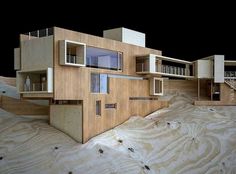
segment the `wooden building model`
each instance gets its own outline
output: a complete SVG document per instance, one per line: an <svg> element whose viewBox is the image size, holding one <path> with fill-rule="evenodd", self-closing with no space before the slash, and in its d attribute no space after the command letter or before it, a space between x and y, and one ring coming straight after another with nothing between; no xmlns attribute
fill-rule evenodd
<svg viewBox="0 0 236 174"><path fill-rule="evenodd" d="M83 143L87 142L90 138L114 127L126 121L130 116L137 115L144 116L161 108L168 107L168 101L164 99L166 94L171 93L185 93L193 97L195 105L236 105L236 89L235 85L236 73L236 61L225 61L223 55L216 55L197 60L193 62L162 56L162 51L151 49L145 47L145 34L124 28L111 29L103 32L103 37L99 37L55 27L52 28L20 35L20 46L14 50L15 57L15 62L14 66L17 71L17 88L22 98L29 99L48 99L50 102L50 124L69 135L79 142Z"/></svg>

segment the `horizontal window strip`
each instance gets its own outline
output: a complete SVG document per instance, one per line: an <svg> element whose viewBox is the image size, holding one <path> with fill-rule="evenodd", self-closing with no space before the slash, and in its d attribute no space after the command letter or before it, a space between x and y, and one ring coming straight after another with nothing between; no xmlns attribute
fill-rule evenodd
<svg viewBox="0 0 236 174"><path fill-rule="evenodd" d="M129 100L158 100L158 98L154 97L130 97Z"/></svg>

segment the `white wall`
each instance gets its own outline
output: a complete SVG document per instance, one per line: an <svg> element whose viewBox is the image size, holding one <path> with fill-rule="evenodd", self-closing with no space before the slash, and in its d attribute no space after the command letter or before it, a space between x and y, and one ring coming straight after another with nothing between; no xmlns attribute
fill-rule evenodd
<svg viewBox="0 0 236 174"><path fill-rule="evenodd" d="M103 33L103 37L106 38L119 41L126 43L127 43L139 46L145 47L145 34L143 33L132 30L125 28L121 27L123 28L117 28L108 30L104 30Z"/></svg>
<svg viewBox="0 0 236 174"><path fill-rule="evenodd" d="M214 58L214 82L217 83L224 83L224 55L215 55Z"/></svg>
<svg viewBox="0 0 236 174"><path fill-rule="evenodd" d="M145 47L145 34L143 33L128 29L124 28L122 28L122 34L123 32L122 39L123 42L135 45Z"/></svg>
<svg viewBox="0 0 236 174"><path fill-rule="evenodd" d="M197 60L197 78L213 78L213 69L212 60L210 59L208 60Z"/></svg>
<svg viewBox="0 0 236 174"><path fill-rule="evenodd" d="M149 72L153 73L156 72L156 56L152 54L150 54L149 57Z"/></svg>

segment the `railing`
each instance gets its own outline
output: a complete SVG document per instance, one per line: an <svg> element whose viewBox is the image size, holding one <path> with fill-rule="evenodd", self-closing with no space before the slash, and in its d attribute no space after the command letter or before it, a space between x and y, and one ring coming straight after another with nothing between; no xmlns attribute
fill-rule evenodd
<svg viewBox="0 0 236 174"><path fill-rule="evenodd" d="M166 65L162 65L161 68L161 72L164 73L172 74L179 75L185 75L186 73L185 74L186 68L172 66Z"/></svg>
<svg viewBox="0 0 236 174"><path fill-rule="evenodd" d="M28 85L24 84L24 92L29 91L29 92L34 91L47 91L47 86L46 82L41 82L43 83L32 83L32 85L26 86Z"/></svg>
<svg viewBox="0 0 236 174"><path fill-rule="evenodd" d="M236 71L225 71L224 73L224 77L227 78L236 78Z"/></svg>
<svg viewBox="0 0 236 174"><path fill-rule="evenodd" d="M53 28L45 28L47 29L43 29L30 32L26 33L23 34L27 36L28 36L29 41L30 40L36 38L44 37L48 36L53 35Z"/></svg>
<svg viewBox="0 0 236 174"><path fill-rule="evenodd" d="M149 67L147 63L137 63L136 66L136 72L142 72L149 71Z"/></svg>

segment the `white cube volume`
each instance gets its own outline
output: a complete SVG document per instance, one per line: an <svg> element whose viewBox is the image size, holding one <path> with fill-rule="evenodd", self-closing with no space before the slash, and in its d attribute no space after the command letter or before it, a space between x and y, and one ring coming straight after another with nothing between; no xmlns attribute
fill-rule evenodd
<svg viewBox="0 0 236 174"><path fill-rule="evenodd" d="M119 41L126 43L127 43L143 47L145 47L145 33L138 32L136 31L121 27L122 28L118 28L106 30L103 31L103 37L106 38Z"/></svg>

